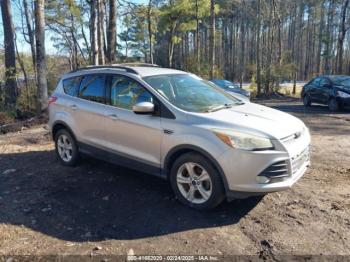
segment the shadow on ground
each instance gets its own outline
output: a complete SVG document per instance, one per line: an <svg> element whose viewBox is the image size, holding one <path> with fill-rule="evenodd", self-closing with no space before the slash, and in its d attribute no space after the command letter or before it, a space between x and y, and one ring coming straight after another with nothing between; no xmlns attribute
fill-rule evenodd
<svg viewBox="0 0 350 262"><path fill-rule="evenodd" d="M225 203L215 210L208 212L195 211L183 206L175 199L167 182L150 176L92 159L84 159L79 167L71 168L61 166L56 159L53 151L41 151L12 154L0 154L0 223L22 225L53 237L71 241L98 241L108 239L134 239L157 236L200 228L204 228L235 224L259 203L261 198L255 198ZM11 173L2 175L4 170L17 169Z"/></svg>

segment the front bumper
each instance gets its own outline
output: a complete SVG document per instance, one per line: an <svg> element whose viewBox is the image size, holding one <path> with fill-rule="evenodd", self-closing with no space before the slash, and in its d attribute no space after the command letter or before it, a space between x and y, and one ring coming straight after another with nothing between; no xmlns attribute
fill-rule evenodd
<svg viewBox="0 0 350 262"><path fill-rule="evenodd" d="M253 151L229 150L223 154L219 160L225 174L228 190L228 195L247 195L247 196L279 191L286 190L292 187L305 173L310 164L309 149L310 137L307 131L307 134L292 143L288 144L277 140L277 145L276 150L266 151ZM267 183L261 183L257 182L257 178L267 167L279 162L285 162L287 167L287 176L282 179L272 179Z"/></svg>

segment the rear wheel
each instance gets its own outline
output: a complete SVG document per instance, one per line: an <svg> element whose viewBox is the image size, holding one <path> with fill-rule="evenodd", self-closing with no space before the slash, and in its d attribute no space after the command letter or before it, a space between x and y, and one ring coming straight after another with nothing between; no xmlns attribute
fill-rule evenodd
<svg viewBox="0 0 350 262"><path fill-rule="evenodd" d="M338 102L335 98L331 98L329 101L328 106L330 111L335 112L339 111L340 107L339 103Z"/></svg>
<svg viewBox="0 0 350 262"><path fill-rule="evenodd" d="M56 153L59 159L63 165L69 166L73 166L77 163L79 155L77 145L75 140L71 134L66 129L62 129L57 132L57 133L55 137L55 143Z"/></svg>
<svg viewBox="0 0 350 262"><path fill-rule="evenodd" d="M303 103L305 107L307 107L311 106L312 101L311 100L310 96L308 95L304 95L303 98Z"/></svg>
<svg viewBox="0 0 350 262"><path fill-rule="evenodd" d="M214 167L210 164L208 160L200 155L195 153L188 153L179 157L172 166L170 174L170 181L173 190L179 200L186 205L196 209L211 209L219 205L224 199L224 190L220 176Z"/></svg>

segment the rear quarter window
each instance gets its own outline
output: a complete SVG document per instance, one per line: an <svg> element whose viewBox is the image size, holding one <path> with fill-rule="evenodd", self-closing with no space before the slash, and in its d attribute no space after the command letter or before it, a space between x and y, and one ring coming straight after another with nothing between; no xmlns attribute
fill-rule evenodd
<svg viewBox="0 0 350 262"><path fill-rule="evenodd" d="M63 89L66 94L73 96L77 96L79 87L80 86L81 78L79 75L78 77L74 77L65 79L63 81Z"/></svg>

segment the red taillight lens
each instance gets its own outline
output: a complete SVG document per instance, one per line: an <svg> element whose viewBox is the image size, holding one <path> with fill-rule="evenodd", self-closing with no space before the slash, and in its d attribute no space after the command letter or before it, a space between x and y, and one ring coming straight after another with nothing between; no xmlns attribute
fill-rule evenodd
<svg viewBox="0 0 350 262"><path fill-rule="evenodd" d="M48 105L49 103L49 105L55 102L58 98L54 96L51 96L49 99Z"/></svg>

